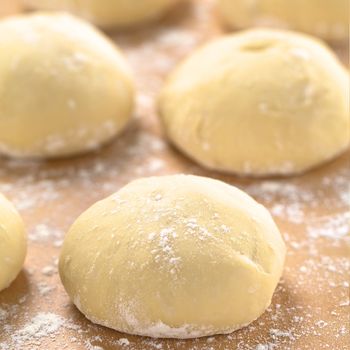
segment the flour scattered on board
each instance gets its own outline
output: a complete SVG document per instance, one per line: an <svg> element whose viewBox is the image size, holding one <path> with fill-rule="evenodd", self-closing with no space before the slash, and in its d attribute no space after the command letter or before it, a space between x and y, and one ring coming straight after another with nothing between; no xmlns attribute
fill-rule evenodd
<svg viewBox="0 0 350 350"><path fill-rule="evenodd" d="M60 316L53 313L39 313L25 324L20 328L7 333L11 340L7 343L0 343L0 350L11 349L17 350L26 348L30 349L30 348L34 349L39 348L43 339L49 337L54 337L65 323L65 320Z"/></svg>

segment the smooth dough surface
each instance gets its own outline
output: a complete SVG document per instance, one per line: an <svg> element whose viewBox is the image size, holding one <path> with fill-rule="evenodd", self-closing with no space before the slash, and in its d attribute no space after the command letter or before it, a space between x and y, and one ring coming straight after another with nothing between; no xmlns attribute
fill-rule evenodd
<svg viewBox="0 0 350 350"><path fill-rule="evenodd" d="M218 0L219 4L219 8L223 18L227 24L233 27L242 29L250 27L254 25L263 26L275 26L303 31L330 40L343 40L349 38L349 0Z"/></svg>
<svg viewBox="0 0 350 350"><path fill-rule="evenodd" d="M90 25L69 15L38 13L40 14L12 17L0 21L0 153L17 157L57 157L81 153L95 148L108 141L123 129L130 117L133 106L134 89L130 71L122 55L112 43Z"/></svg>
<svg viewBox="0 0 350 350"><path fill-rule="evenodd" d="M23 223L21 218L14 207L4 196L0 194L0 291L8 287L14 279L15 279L22 268L26 254L26 237Z"/></svg>
<svg viewBox="0 0 350 350"><path fill-rule="evenodd" d="M66 235L60 258L59 269L62 282L74 303L86 317L96 323L127 333L155 337L188 338L231 332L248 324L260 316L270 304L273 293L281 275L285 256L285 246L280 234L268 211L243 192L234 187L213 179L187 175L144 178L132 182L115 194L95 204L80 216Z"/></svg>
<svg viewBox="0 0 350 350"><path fill-rule="evenodd" d="M213 41L197 51L182 63L169 78L164 87L159 100L159 108L162 121L168 137L180 149L199 163L211 169L253 176L278 175L288 175L302 172L334 157L346 149L349 144L349 74L331 51L319 42L310 37L287 31L256 29L235 34Z"/></svg>
<svg viewBox="0 0 350 350"><path fill-rule="evenodd" d="M178 0L22 0L26 6L34 9L49 10L64 10L69 11L86 19L104 28L119 27L127 27L157 19L169 10Z"/></svg>

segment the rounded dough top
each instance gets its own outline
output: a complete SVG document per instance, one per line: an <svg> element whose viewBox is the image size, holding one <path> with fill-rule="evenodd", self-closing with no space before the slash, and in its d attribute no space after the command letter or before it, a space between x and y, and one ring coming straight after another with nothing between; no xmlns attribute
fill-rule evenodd
<svg viewBox="0 0 350 350"><path fill-rule="evenodd" d="M243 29L256 25L265 27L270 26L282 28L287 28L302 31L331 40L343 40L349 38L349 0L280 0L218 0L220 12L227 24L235 28L239 28Z"/></svg>
<svg viewBox="0 0 350 350"><path fill-rule="evenodd" d="M60 275L65 288L77 307L92 321L123 332L154 337L187 338L230 332L251 322L261 315L270 303L272 295L281 275L285 254L285 246L280 234L268 211L240 190L216 180L194 176L177 175L171 176L145 178L132 182L115 194L95 204L78 218L65 237L59 264Z"/></svg>
<svg viewBox="0 0 350 350"><path fill-rule="evenodd" d="M11 17L0 21L0 153L20 158L41 157L60 157L84 152L94 149L110 140L124 128L130 118L133 106L134 90L130 70L124 58L115 46L105 36L94 29L91 25L69 15L61 13L56 14L38 13L36 14Z"/></svg>
<svg viewBox="0 0 350 350"><path fill-rule="evenodd" d="M22 0L26 6L30 8L44 10L63 10L72 12L104 28L123 27L127 27L137 25L144 22L148 22L159 18L173 6L179 0Z"/></svg>
<svg viewBox="0 0 350 350"><path fill-rule="evenodd" d="M160 113L167 135L176 146L202 165L217 170L257 176L300 173L332 158L347 148L349 143L349 74L331 51L320 42L308 36L286 31L258 29L242 32L224 37L206 45L191 55L171 74L164 87L159 100Z"/></svg>
<svg viewBox="0 0 350 350"><path fill-rule="evenodd" d="M22 268L26 253L26 239L24 225L21 218L14 207L4 196L0 194L0 291L8 287L14 279L15 279Z"/></svg>

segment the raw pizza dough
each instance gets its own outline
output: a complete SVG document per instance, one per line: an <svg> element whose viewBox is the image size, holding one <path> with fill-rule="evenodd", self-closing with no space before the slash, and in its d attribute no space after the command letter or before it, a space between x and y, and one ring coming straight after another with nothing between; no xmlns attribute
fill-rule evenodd
<svg viewBox="0 0 350 350"><path fill-rule="evenodd" d="M21 218L14 207L4 196L0 194L0 291L8 287L17 276L22 268L26 254L26 239L24 225Z"/></svg>
<svg viewBox="0 0 350 350"><path fill-rule="evenodd" d="M12 17L0 21L0 153L16 157L54 157L71 155L94 149L110 140L124 128L130 118L133 106L134 90L130 70L124 58L115 46L104 36L87 23L65 14L43 14Z"/></svg>
<svg viewBox="0 0 350 350"><path fill-rule="evenodd" d="M221 14L226 23L233 28L247 28L254 25L265 26L271 26L294 29L302 31L331 40L346 40L349 36L349 0L218 0Z"/></svg>
<svg viewBox="0 0 350 350"><path fill-rule="evenodd" d="M171 176L145 178L132 182L115 194L95 204L79 217L66 235L59 262L60 277L66 290L76 306L91 321L122 332L152 337L191 338L231 332L248 324L260 316L270 304L272 296L281 275L285 256L285 246L277 227L266 209L240 190L217 180L196 176L177 175Z"/></svg>
<svg viewBox="0 0 350 350"><path fill-rule="evenodd" d="M127 27L158 19L172 7L179 0L22 0L26 6L33 9L48 10L65 10L76 14L104 28L123 27Z"/></svg>
<svg viewBox="0 0 350 350"><path fill-rule="evenodd" d="M159 107L162 121L166 132L171 141L182 151L202 165L212 169L246 175L260 176L271 175L285 175L301 173L336 156L345 150L349 144L349 74L331 51L320 42L308 36L286 31L257 29L231 35L218 39L195 52L173 72L166 83L160 96Z"/></svg>

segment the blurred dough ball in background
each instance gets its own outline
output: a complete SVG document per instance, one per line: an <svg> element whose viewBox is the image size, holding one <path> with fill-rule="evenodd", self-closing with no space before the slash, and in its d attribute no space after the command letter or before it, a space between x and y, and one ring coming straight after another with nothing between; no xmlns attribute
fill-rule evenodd
<svg viewBox="0 0 350 350"><path fill-rule="evenodd" d="M94 322L123 332L153 337L190 338L231 332L248 324L260 316L271 303L271 299L282 272L285 256L285 245L278 229L268 211L239 189L216 180L197 176L175 175L171 176L144 178L132 182L115 194L95 204L81 215L66 234L59 262L59 271L64 286L74 303L85 316Z"/></svg>
<svg viewBox="0 0 350 350"><path fill-rule="evenodd" d="M321 37L325 39L338 41L347 39L349 36L349 0L218 0L221 14L226 23L233 28L242 29L250 27L255 25L260 26L264 26L268 25L277 27L293 29L306 32Z"/></svg>
<svg viewBox="0 0 350 350"><path fill-rule="evenodd" d="M287 31L256 29L227 36L208 44L194 53L179 66L168 79L164 87L159 100L160 115L166 132L171 141L186 154L204 166L216 170L254 176L285 175L300 173L334 157L346 149L349 143L349 74L331 51L320 42L311 37Z"/></svg>
<svg viewBox="0 0 350 350"><path fill-rule="evenodd" d="M127 27L157 19L169 10L178 0L22 0L25 6L30 9L49 10L63 10L70 11L104 28L123 27Z"/></svg>
<svg viewBox="0 0 350 350"><path fill-rule="evenodd" d="M17 276L21 269L22 269L26 254L26 238L23 221L12 204L2 195L0 193L0 291L8 287Z"/></svg>
<svg viewBox="0 0 350 350"><path fill-rule="evenodd" d="M112 138L124 128L132 113L134 94L133 82L129 68L120 52L112 43L89 24L65 14L45 14L40 14L11 17L0 21L0 153L16 157L54 157L72 155L95 149Z"/></svg>

